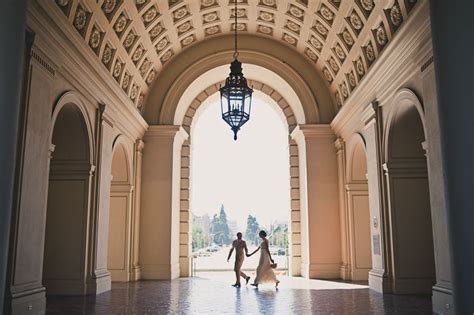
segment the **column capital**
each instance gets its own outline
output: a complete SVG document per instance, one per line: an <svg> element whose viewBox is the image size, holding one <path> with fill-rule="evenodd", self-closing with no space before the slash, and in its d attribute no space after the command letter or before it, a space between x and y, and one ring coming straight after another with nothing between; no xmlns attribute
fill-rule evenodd
<svg viewBox="0 0 474 315"><path fill-rule="evenodd" d="M98 108L99 113L101 122L105 122L111 126L112 127L113 127L115 123L115 119L114 117L115 115L110 106L108 106L104 103L99 103Z"/></svg>
<svg viewBox="0 0 474 315"><path fill-rule="evenodd" d="M333 130L329 124L299 124L294 129L291 134L292 139L298 142L302 138L322 138L335 139L336 137Z"/></svg>
<svg viewBox="0 0 474 315"><path fill-rule="evenodd" d="M137 152L142 153L144 148L145 144L142 140L143 139L136 139L135 144L135 148Z"/></svg>
<svg viewBox="0 0 474 315"><path fill-rule="evenodd" d="M339 153L344 150L344 147L345 143L343 138L341 137L337 137L337 138L334 143L336 148L337 153Z"/></svg>
<svg viewBox="0 0 474 315"><path fill-rule="evenodd" d="M172 138L177 134L181 127L178 125L151 125L145 133L145 134L144 138L163 137L168 138Z"/></svg>
<svg viewBox="0 0 474 315"><path fill-rule="evenodd" d="M376 121L379 104L377 100L373 100L372 102L368 104L362 112L361 118L365 126L369 125L371 122Z"/></svg>

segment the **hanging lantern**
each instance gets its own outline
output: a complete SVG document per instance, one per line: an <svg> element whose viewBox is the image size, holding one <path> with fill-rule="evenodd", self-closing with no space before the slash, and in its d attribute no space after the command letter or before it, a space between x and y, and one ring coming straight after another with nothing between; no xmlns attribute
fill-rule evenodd
<svg viewBox="0 0 474 315"><path fill-rule="evenodd" d="M231 128L234 134L234 140L237 140L237 134L240 129L250 118L250 113L253 89L247 86L247 81L242 72L242 63L237 59L238 55L237 48L237 0L234 0L235 4L234 17L235 17L234 30L234 59L229 67L231 71L225 82L224 86L220 88L221 100L221 108L222 118Z"/></svg>

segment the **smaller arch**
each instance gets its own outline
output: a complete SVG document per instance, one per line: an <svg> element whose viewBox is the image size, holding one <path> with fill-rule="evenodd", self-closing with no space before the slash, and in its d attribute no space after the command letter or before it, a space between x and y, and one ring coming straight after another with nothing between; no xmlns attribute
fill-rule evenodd
<svg viewBox="0 0 474 315"><path fill-rule="evenodd" d="M426 124L424 114L424 109L422 104L415 92L407 88L401 88L395 95L391 103L390 111L388 114L384 129L385 130L383 139L383 152L384 160L388 161L394 158L397 158L397 154L393 155L397 150L393 142L394 137L393 136L394 132L401 131L409 133L411 130L400 128L395 129L397 122L408 123L406 116L412 114L416 109L417 117L411 116L412 119L419 119L421 123L423 138L420 142L426 141L427 139ZM413 136L413 132L411 132L411 136ZM419 149L422 150L421 146Z"/></svg>
<svg viewBox="0 0 474 315"><path fill-rule="evenodd" d="M55 128L56 123L58 116L65 106L74 106L80 114L86 130L87 134L89 152L88 153L89 157L88 158L89 162L94 161L93 130L90 117L86 107L81 99L75 92L71 91L65 91L59 98L53 107L51 119L51 126L49 138L49 143L53 145L53 135Z"/></svg>
<svg viewBox="0 0 474 315"><path fill-rule="evenodd" d="M114 140L112 150L112 162L111 166L112 168L111 172L112 176L112 181L115 183L127 184L131 184L132 180L132 169L131 160L129 156L130 151L128 146L123 135L118 135Z"/></svg>
<svg viewBox="0 0 474 315"><path fill-rule="evenodd" d="M367 166L366 149L366 143L364 137L359 133L355 133L350 139L347 146L348 157L346 171L347 169L347 177L349 182L366 181Z"/></svg>

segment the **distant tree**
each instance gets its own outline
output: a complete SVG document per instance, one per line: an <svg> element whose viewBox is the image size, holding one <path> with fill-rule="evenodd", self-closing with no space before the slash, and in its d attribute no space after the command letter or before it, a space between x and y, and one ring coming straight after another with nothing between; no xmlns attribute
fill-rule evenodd
<svg viewBox="0 0 474 315"><path fill-rule="evenodd" d="M270 240L271 244L278 247L286 249L288 249L288 226L284 226L280 225L273 229L273 232L271 233Z"/></svg>
<svg viewBox="0 0 474 315"><path fill-rule="evenodd" d="M208 237L206 232L199 226L193 225L192 230L192 250L193 252L199 249L206 247L208 244Z"/></svg>
<svg viewBox="0 0 474 315"><path fill-rule="evenodd" d="M226 245L231 243L231 237L224 206L222 205L220 210L219 217L216 213L213 217L210 224L210 233L213 239L213 242L219 245L226 244Z"/></svg>
<svg viewBox="0 0 474 315"><path fill-rule="evenodd" d="M249 215L247 219L247 226L245 235L248 242L252 243L250 244L258 245L260 242L258 234L260 229L260 227L255 216Z"/></svg>

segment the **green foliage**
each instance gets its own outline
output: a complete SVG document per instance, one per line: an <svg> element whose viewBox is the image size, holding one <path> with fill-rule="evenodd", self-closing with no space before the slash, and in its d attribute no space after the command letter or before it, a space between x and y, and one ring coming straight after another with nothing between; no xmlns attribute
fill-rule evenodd
<svg viewBox="0 0 474 315"><path fill-rule="evenodd" d="M247 219L247 229L246 227L245 237L247 241L248 242L252 244L257 245L261 242L260 241L258 234L260 230L260 227L255 217L251 215L249 215Z"/></svg>
<svg viewBox="0 0 474 315"><path fill-rule="evenodd" d="M222 245L227 245L231 243L232 238L228 224L224 207L222 204L219 216L215 214L212 219L210 225L210 232L212 239L215 244Z"/></svg>
<svg viewBox="0 0 474 315"><path fill-rule="evenodd" d="M208 235L207 231L205 231L199 226L195 226L195 224L192 228L192 251L194 252L199 249L204 248L208 246Z"/></svg>
<svg viewBox="0 0 474 315"><path fill-rule="evenodd" d="M288 249L288 227L286 226L277 226L273 231L270 237L270 243L275 246L281 248Z"/></svg>

